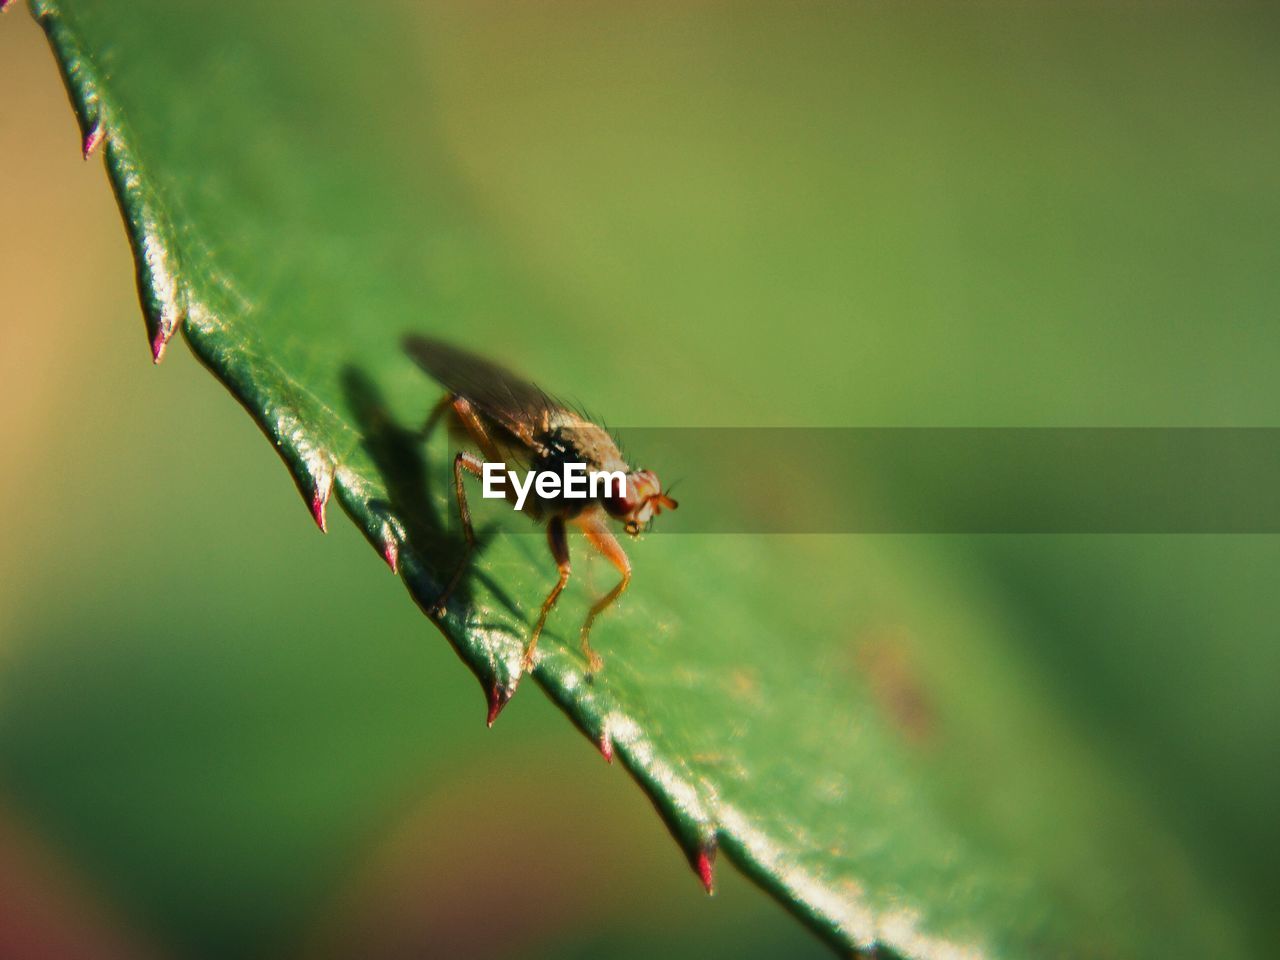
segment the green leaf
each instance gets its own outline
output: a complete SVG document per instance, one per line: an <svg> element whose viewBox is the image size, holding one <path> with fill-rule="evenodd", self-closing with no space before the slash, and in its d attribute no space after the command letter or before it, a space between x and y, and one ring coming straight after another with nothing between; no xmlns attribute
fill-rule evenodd
<svg viewBox="0 0 1280 960"><path fill-rule="evenodd" d="M485 90L451 89L451 58L478 40L468 13L289 2L250 12L221 3L182 11L175 4L34 0L79 116L87 152L100 144L135 252L148 338L158 359L177 330L273 441L321 526L332 496L429 610L462 547L448 496L447 438L422 446L416 431L439 393L398 349L402 332L430 332L508 361L609 416L658 426L702 422L856 422L865 416L911 417L929 407L859 406L846 358L872 340L811 354L813 367L777 368L782 333L757 316L757 329L713 299L680 298L687 272L719 270L724 249L742 239L737 211L748 210L802 256L781 281L747 255L724 286L787 302L792 333L810 344L844 343L846 316L813 291L840 287L844 260L823 260L843 225L821 236L827 203L851 191L850 144L790 127L817 102L785 79L803 62L828 92L849 56L820 17L798 22L760 78L718 39L769 36L770 24L704 12L685 25L705 74L671 54L662 18L642 20L634 36L582 24L589 67L646 77L650 54L676 57L688 89L625 103L626 110L586 111L601 124L583 166L534 137L528 154L492 135L563 116L536 101L541 90L580 106L591 85L567 93L532 65L526 102L505 103ZM600 622L595 640L608 666L590 683L573 639L583 609L612 572L574 542L575 579L550 622L534 679L587 737L636 777L707 885L719 849L837 948L923 957L1239 955L1243 928L1170 827L1147 783L1095 748L1087 727L1028 660L1022 641L1037 626L1003 604L968 554L928 538L653 536L631 550L637 575L624 603ZM478 567L436 625L482 682L493 715L519 687L521 646L554 574L543 544L490 504ZM645 150L703 135L703 118L685 103L732 104L745 88L784 147L760 152L780 179L797 180L795 162L823 181L823 196L756 208L732 188L736 162L760 143L753 130L714 131L730 148L685 180L649 182ZM642 284L667 287L640 313L619 299L616 315L587 317L573 304L637 283L608 251L652 230ZM719 216L738 225L710 236L700 263L663 255L668 233L703 230ZM602 210L569 202L536 173L561 166L561 180L604 197ZM874 98L841 94L842 102L875 113ZM655 227L642 203L671 204ZM700 329L662 317L671 302ZM588 275L569 274L577 257L594 258ZM544 227L564 248L538 244ZM664 475L698 464L661 464ZM485 110L498 118L485 141Z"/></svg>

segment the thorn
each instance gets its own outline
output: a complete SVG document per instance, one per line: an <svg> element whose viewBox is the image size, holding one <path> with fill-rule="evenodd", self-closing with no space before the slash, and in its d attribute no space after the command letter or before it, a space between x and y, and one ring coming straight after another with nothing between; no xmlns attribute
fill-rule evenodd
<svg viewBox="0 0 1280 960"><path fill-rule="evenodd" d="M614 754L613 743L607 725L606 725L600 737L597 745L600 753L609 764L613 764Z"/></svg>
<svg viewBox="0 0 1280 960"><path fill-rule="evenodd" d="M383 534L382 556L393 574L398 574L399 544L389 530L384 527Z"/></svg>
<svg viewBox="0 0 1280 960"><path fill-rule="evenodd" d="M104 130L99 122L95 122L93 126L84 137L83 142L83 156L86 161L90 158L92 154L103 141L105 134Z"/></svg>
<svg viewBox="0 0 1280 960"><path fill-rule="evenodd" d="M512 692L494 682L488 693L488 703L487 726L491 728L500 713L512 697Z"/></svg>
<svg viewBox="0 0 1280 960"><path fill-rule="evenodd" d="M313 517L322 533L327 533L326 508L332 486L332 474L325 470L315 477L315 485L310 506Z"/></svg>
<svg viewBox="0 0 1280 960"><path fill-rule="evenodd" d="M159 330L155 335L151 343L151 348L153 355L153 361L156 365L161 361L168 343L169 337L163 330Z"/></svg>
<svg viewBox="0 0 1280 960"><path fill-rule="evenodd" d="M714 866L717 848L713 841L701 849L698 855L696 867L699 877L708 895L714 894Z"/></svg>

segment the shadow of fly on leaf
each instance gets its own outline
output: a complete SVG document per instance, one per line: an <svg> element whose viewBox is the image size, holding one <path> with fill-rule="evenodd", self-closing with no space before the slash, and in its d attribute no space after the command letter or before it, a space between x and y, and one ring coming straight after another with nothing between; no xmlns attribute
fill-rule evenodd
<svg viewBox="0 0 1280 960"><path fill-rule="evenodd" d="M458 525L448 522L436 505L435 483L448 475L447 464L429 462L423 429L404 427L394 419L380 391L367 375L351 364L342 370L342 382L348 404L360 429L364 447L385 484L389 501L371 503L373 508L395 518L403 529L403 541L426 566L434 581L441 584L455 570L470 548ZM495 599L515 617L520 617L519 604L486 575L483 582ZM491 536L491 527L475 535L481 549ZM470 591L464 587L456 591L464 602L470 601Z"/></svg>
<svg viewBox="0 0 1280 960"><path fill-rule="evenodd" d="M631 580L631 563L608 522L620 523L627 534L637 538L663 509L676 509L677 503L663 491L656 473L628 467L612 435L584 415L495 363L440 341L420 336L405 336L404 350L447 391L429 415L424 435L441 419L446 419L455 435L467 437L479 452L459 451L453 459L454 488L465 540L462 559L435 604L441 610L463 578L477 545L467 498L465 477L485 478L486 465L503 464L503 472L516 465L527 469L526 486L518 491L514 475L495 485L510 503L537 523L546 523L548 544L559 575L546 597L525 646L521 669L532 670L538 640L548 617L570 577L568 525L576 526L595 549L613 564L621 576L615 587L592 604L580 629L579 641L588 665L588 678L602 668L602 660L589 644L593 621L625 592ZM616 483L594 484L581 496L569 490L568 476L576 466L588 472L616 475ZM564 484L532 487L532 477L546 474L565 478Z"/></svg>

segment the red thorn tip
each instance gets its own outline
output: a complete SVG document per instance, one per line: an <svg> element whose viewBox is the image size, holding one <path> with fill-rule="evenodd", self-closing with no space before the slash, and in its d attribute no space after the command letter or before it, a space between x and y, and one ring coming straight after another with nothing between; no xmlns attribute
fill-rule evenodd
<svg viewBox="0 0 1280 960"><path fill-rule="evenodd" d="M104 138L104 131L100 124L95 124L84 138L83 143L83 151L84 159L88 160L92 154L102 142Z"/></svg>
<svg viewBox="0 0 1280 960"><path fill-rule="evenodd" d="M328 489L327 484L321 488L317 489L312 498L311 505L311 512L316 523L322 533L327 533L326 508L328 496Z"/></svg>
<svg viewBox="0 0 1280 960"><path fill-rule="evenodd" d="M0 0L0 12L4 12L8 10L14 0Z"/></svg>
<svg viewBox="0 0 1280 960"><path fill-rule="evenodd" d="M601 737L598 744L599 750L606 761L611 764L613 763L614 753L612 741L607 733Z"/></svg>
<svg viewBox="0 0 1280 960"><path fill-rule="evenodd" d="M714 885L714 875L715 847L706 847L699 852L697 863L697 871L700 879L706 891L709 895L713 893Z"/></svg>
<svg viewBox="0 0 1280 960"><path fill-rule="evenodd" d="M488 698L487 726L491 728L498 716L511 698L511 692L495 683L490 690Z"/></svg>
<svg viewBox="0 0 1280 960"><path fill-rule="evenodd" d="M163 331L157 333L151 342L151 347L154 363L158 364L161 360L167 347L168 337Z"/></svg>
<svg viewBox="0 0 1280 960"><path fill-rule="evenodd" d="M398 573L398 543L392 538L388 537L384 539L383 545L382 556L393 574Z"/></svg>

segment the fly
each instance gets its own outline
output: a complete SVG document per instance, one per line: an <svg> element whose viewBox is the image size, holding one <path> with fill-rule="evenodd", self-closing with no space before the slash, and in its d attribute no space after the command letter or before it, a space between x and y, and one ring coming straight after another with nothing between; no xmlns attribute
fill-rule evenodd
<svg viewBox="0 0 1280 960"><path fill-rule="evenodd" d="M678 503L664 492L654 471L629 468L609 432L504 368L478 356L430 338L409 335L402 341L406 353L447 390L427 423L447 415L475 444L483 456L467 451L457 452L453 464L454 484L465 537L464 557L434 607L440 613L469 564L476 542L463 481L465 473L483 478L485 463L521 463L533 471L562 471L567 464L585 464L587 471L623 472L625 485L607 485L601 495L591 498L528 496L519 509L538 523L546 522L549 548L558 570L558 580L547 595L523 652L523 670L531 669L539 636L571 574L567 525L579 527L589 543L613 564L620 574L618 585L593 603L580 630L580 643L592 674L603 666L588 640L593 623L627 588L631 578L631 562L608 524L610 520L620 523L626 533L636 538L663 509L675 509ZM514 506L515 493L508 484L505 493Z"/></svg>

